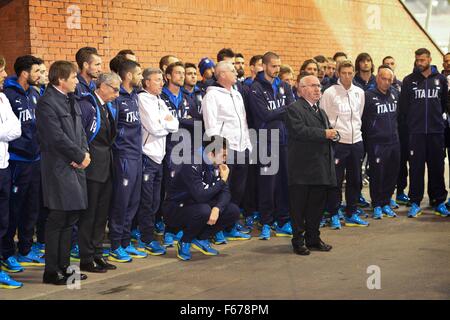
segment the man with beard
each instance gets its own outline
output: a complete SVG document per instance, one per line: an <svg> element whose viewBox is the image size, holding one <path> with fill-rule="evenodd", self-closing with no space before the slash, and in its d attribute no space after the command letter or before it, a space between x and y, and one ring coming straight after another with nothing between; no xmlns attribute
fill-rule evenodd
<svg viewBox="0 0 450 320"><path fill-rule="evenodd" d="M244 57L242 53L236 53L235 58L235 68L237 72L237 81L243 83L245 79L245 61Z"/></svg>
<svg viewBox="0 0 450 320"><path fill-rule="evenodd" d="M249 64L250 66L251 76L246 78L244 81L244 84L249 87L250 87L254 80L258 72L263 71L262 60L262 55L254 55L250 60Z"/></svg>
<svg viewBox="0 0 450 320"><path fill-rule="evenodd" d="M75 91L75 95L79 97L87 93L91 93L92 94L96 87L94 81L99 75L102 71L102 62L101 58L98 54L97 49L90 47L83 47L77 51L76 56L76 61L79 68L79 73L77 76L79 82Z"/></svg>
<svg viewBox="0 0 450 320"><path fill-rule="evenodd" d="M444 174L445 143L444 135L445 121L442 113L447 113L448 83L444 75L440 74L435 66L431 65L432 58L429 50L424 47L415 51L415 68L413 73L404 78L399 102L401 120L406 122L409 135L410 188L409 193L411 207L408 213L408 217L415 218L421 214L420 204L424 194L424 184L425 162L428 169L428 192L430 199L435 202L435 214L442 216L450 215L444 203L447 196L447 191L445 187Z"/></svg>
<svg viewBox="0 0 450 320"><path fill-rule="evenodd" d="M38 85L40 77L40 65L42 60L27 54L16 59L14 66L16 76L5 79L4 92L8 99L15 114L21 123L22 136L9 144L11 179L12 185L11 189L9 226L7 234L3 237L3 254L6 264L6 269L15 272L23 271L23 266L44 266L44 260L32 249L34 230L38 217L40 205L40 187L41 181L40 158L40 150L37 135L35 112L39 95L32 86ZM17 230L18 232L18 252L17 261L14 256L16 251L14 239Z"/></svg>

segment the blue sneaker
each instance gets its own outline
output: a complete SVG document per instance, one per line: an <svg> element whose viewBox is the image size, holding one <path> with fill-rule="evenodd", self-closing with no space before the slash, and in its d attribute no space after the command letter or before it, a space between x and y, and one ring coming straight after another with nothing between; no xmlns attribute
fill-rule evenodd
<svg viewBox="0 0 450 320"><path fill-rule="evenodd" d="M110 251L110 254L108 258L109 261L117 262L122 263L127 263L132 261L132 257L121 247L118 248L118 249Z"/></svg>
<svg viewBox="0 0 450 320"><path fill-rule="evenodd" d="M245 234L249 234L251 231L251 230L245 227L239 222L238 221L235 225L236 230L240 232Z"/></svg>
<svg viewBox="0 0 450 320"><path fill-rule="evenodd" d="M393 211L390 205L385 205L382 209L383 215L390 218L394 218L397 217L396 213Z"/></svg>
<svg viewBox="0 0 450 320"><path fill-rule="evenodd" d="M393 199L390 199L390 207L393 209L398 209L400 207L398 203Z"/></svg>
<svg viewBox="0 0 450 320"><path fill-rule="evenodd" d="M214 244L217 245L226 244L228 243L224 235L223 231L220 231L214 235Z"/></svg>
<svg viewBox="0 0 450 320"><path fill-rule="evenodd" d="M1 270L11 273L16 273L24 271L24 268L19 264L14 256L10 256L9 258L5 260L1 260Z"/></svg>
<svg viewBox="0 0 450 320"><path fill-rule="evenodd" d="M396 201L398 204L407 205L410 203L410 199L406 194L402 193L398 194L397 193L396 200Z"/></svg>
<svg viewBox="0 0 450 320"><path fill-rule="evenodd" d="M331 220L330 225L331 229L336 230L342 229L341 228L341 224L340 219L338 214L331 216Z"/></svg>
<svg viewBox="0 0 450 320"><path fill-rule="evenodd" d="M71 262L72 261L79 262L80 260L79 250L79 246L78 245L74 245L71 250L70 255Z"/></svg>
<svg viewBox="0 0 450 320"><path fill-rule="evenodd" d="M251 235L242 233L242 232L237 231L235 227L233 227L229 232L225 231L223 231L223 234L227 241L238 241L247 240L251 239Z"/></svg>
<svg viewBox="0 0 450 320"><path fill-rule="evenodd" d="M173 240L174 240L174 244L177 244L179 240L183 237L183 231L179 231L175 236Z"/></svg>
<svg viewBox="0 0 450 320"><path fill-rule="evenodd" d="M369 216L370 215L363 210L359 208L356 209L356 214L359 216L365 216L363 217L368 218Z"/></svg>
<svg viewBox="0 0 450 320"><path fill-rule="evenodd" d="M435 209L435 214L442 217L449 217L450 215L450 213L446 207L445 203L440 203Z"/></svg>
<svg viewBox="0 0 450 320"><path fill-rule="evenodd" d="M174 238L176 235L172 233L166 231L164 235L163 246L168 247L173 247L174 245Z"/></svg>
<svg viewBox="0 0 450 320"><path fill-rule="evenodd" d="M362 208L366 208L370 206L369 201L368 203L362 194L360 194L358 201L358 206Z"/></svg>
<svg viewBox="0 0 450 320"><path fill-rule="evenodd" d="M381 220L383 216L383 212L381 207L379 206L377 206L376 208L375 206L372 217L374 219Z"/></svg>
<svg viewBox="0 0 450 320"><path fill-rule="evenodd" d="M278 222L276 221L274 221L270 226L273 231L275 231L278 226Z"/></svg>
<svg viewBox="0 0 450 320"><path fill-rule="evenodd" d="M202 240L194 239L192 242L192 247L197 250L201 252L206 255L213 256L215 256L219 254L219 252L213 248L211 246L209 241L207 240Z"/></svg>
<svg viewBox="0 0 450 320"><path fill-rule="evenodd" d="M324 215L321 220L320 225L319 227L321 228L325 227L328 223L328 221L326 217Z"/></svg>
<svg viewBox="0 0 450 320"><path fill-rule="evenodd" d="M416 203L412 203L411 206L411 207L408 213L408 217L411 218L415 218L421 215L422 213L421 209Z"/></svg>
<svg viewBox="0 0 450 320"><path fill-rule="evenodd" d="M45 254L45 244L43 243L36 242L32 244L32 250L36 252L37 253Z"/></svg>
<svg viewBox="0 0 450 320"><path fill-rule="evenodd" d="M145 245L145 251L146 253L151 255L154 256L164 255L166 253L166 249L162 246L161 245L158 241L155 240Z"/></svg>
<svg viewBox="0 0 450 320"><path fill-rule="evenodd" d="M185 261L191 260L191 256L192 258L190 251L191 243L185 243L181 241L179 241L176 246L177 257L182 260Z"/></svg>
<svg viewBox="0 0 450 320"><path fill-rule="evenodd" d="M109 258L110 253L110 249L108 248L104 248L103 251L103 255L102 253L103 257L107 258L108 256Z"/></svg>
<svg viewBox="0 0 450 320"><path fill-rule="evenodd" d="M357 213L355 213L349 218L350 217L345 217L345 226L350 227L367 227L369 224L369 222L363 220L359 217Z"/></svg>
<svg viewBox="0 0 450 320"><path fill-rule="evenodd" d="M125 252L129 254L132 258L140 259L145 258L147 257L147 253L143 252L142 252L138 250L131 244L129 244L129 246L125 248Z"/></svg>
<svg viewBox="0 0 450 320"><path fill-rule="evenodd" d="M255 220L253 216L249 216L245 218L245 227L248 229L253 230L255 222Z"/></svg>
<svg viewBox="0 0 450 320"><path fill-rule="evenodd" d="M139 230L137 229L133 229L131 232L131 241L134 242L139 242L141 238L141 234Z"/></svg>
<svg viewBox="0 0 450 320"><path fill-rule="evenodd" d="M32 266L41 267L45 266L45 261L42 257L32 250L30 250L28 254L24 256L20 254L18 254L17 258L17 262L22 266Z"/></svg>
<svg viewBox="0 0 450 320"><path fill-rule="evenodd" d="M345 206L343 206L341 205L338 210L338 215L340 220L344 220L345 218Z"/></svg>
<svg viewBox="0 0 450 320"><path fill-rule="evenodd" d="M268 224L264 224L266 225L263 225L260 235L259 234L259 239L262 240L270 240L271 236L271 229L269 225Z"/></svg>
<svg viewBox="0 0 450 320"><path fill-rule="evenodd" d="M282 227L277 226L275 230L275 236L278 237L292 237L292 227L290 222L286 222Z"/></svg>
<svg viewBox="0 0 450 320"><path fill-rule="evenodd" d="M17 289L22 287L23 285L23 283L13 280L8 274L2 271L0 271L0 288L3 289Z"/></svg>
<svg viewBox="0 0 450 320"><path fill-rule="evenodd" d="M165 227L165 225L163 221L161 221L163 220L159 221L155 223L154 234L159 235L164 235Z"/></svg>

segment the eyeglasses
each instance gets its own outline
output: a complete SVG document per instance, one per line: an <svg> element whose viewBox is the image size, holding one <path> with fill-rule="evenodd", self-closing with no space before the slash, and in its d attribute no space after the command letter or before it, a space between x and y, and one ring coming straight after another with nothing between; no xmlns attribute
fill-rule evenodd
<svg viewBox="0 0 450 320"><path fill-rule="evenodd" d="M119 92L120 90L120 88L115 87L109 84L105 83L106 85L113 89L115 93Z"/></svg>

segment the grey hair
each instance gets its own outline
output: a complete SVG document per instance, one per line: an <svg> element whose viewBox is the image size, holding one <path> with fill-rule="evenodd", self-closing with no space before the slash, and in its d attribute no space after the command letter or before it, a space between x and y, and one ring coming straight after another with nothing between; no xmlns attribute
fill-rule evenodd
<svg viewBox="0 0 450 320"><path fill-rule="evenodd" d="M149 79L151 75L156 74L163 74L163 72L158 68L149 67L149 68L144 69L142 76L143 76L142 85L143 88L145 88L145 81Z"/></svg>
<svg viewBox="0 0 450 320"><path fill-rule="evenodd" d="M301 77L299 84L300 82L300 86L306 86L306 80L312 78L319 79L316 76L312 75L308 75L304 76L302 79Z"/></svg>
<svg viewBox="0 0 450 320"><path fill-rule="evenodd" d="M219 74L224 71L230 71L234 70L234 68L233 64L229 61L222 61L218 62L215 68L215 73L217 78Z"/></svg>
<svg viewBox="0 0 450 320"><path fill-rule="evenodd" d="M96 87L99 88L102 83L110 84L115 81L119 82L120 83L122 82L120 76L113 72L109 72L107 73L101 73L97 79L96 82Z"/></svg>

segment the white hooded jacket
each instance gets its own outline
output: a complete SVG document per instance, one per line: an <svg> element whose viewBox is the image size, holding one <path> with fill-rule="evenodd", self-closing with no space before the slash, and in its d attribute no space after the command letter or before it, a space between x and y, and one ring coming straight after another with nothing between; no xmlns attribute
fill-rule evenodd
<svg viewBox="0 0 450 320"><path fill-rule="evenodd" d="M0 169L6 169L8 166L9 155L8 150L8 142L16 139L21 136L21 126L20 122L17 118L13 112L9 101L7 97L2 93L0 93Z"/></svg>
<svg viewBox="0 0 450 320"><path fill-rule="evenodd" d="M205 125L206 134L210 137L216 135L222 136L228 140L232 150L242 152L247 149L251 152L252 148L249 133L245 108L242 96L237 90L233 89L230 91L222 87L216 86L208 86L206 94L202 101L202 112Z"/></svg>
<svg viewBox="0 0 450 320"><path fill-rule="evenodd" d="M362 89L352 84L348 91L345 89L339 79L337 84L333 85L325 91L320 101L320 106L326 113L329 119L331 127L335 129L339 132L341 138L339 142L346 144L353 144L362 141L362 134L361 129L362 121L362 117L365 101L365 95Z"/></svg>

